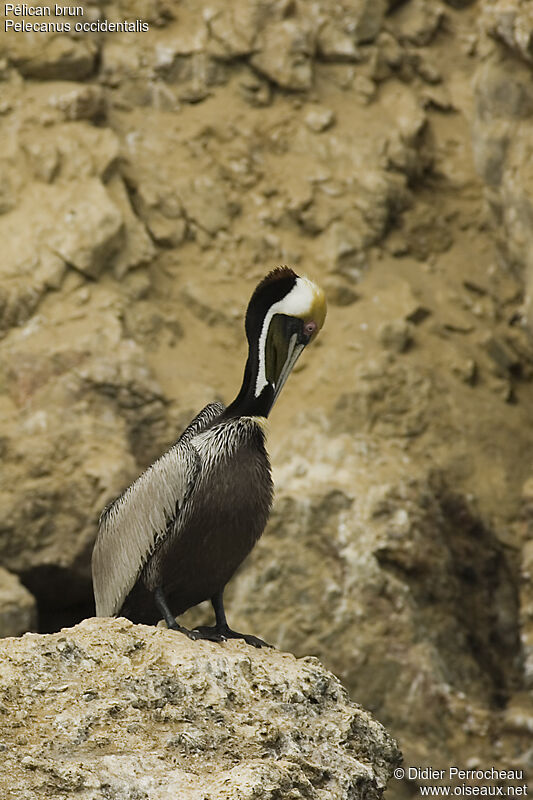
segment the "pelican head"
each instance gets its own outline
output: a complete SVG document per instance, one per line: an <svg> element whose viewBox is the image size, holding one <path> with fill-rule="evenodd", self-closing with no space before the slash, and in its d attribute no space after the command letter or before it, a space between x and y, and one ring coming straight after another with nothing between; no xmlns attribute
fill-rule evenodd
<svg viewBox="0 0 533 800"><path fill-rule="evenodd" d="M270 272L257 286L248 305L245 324L249 350L243 383L240 393L228 410L232 413L242 413L267 416L271 409L296 362L306 346L315 339L324 323L326 315L326 302L323 290L308 278L299 276L289 267L280 267Z"/></svg>

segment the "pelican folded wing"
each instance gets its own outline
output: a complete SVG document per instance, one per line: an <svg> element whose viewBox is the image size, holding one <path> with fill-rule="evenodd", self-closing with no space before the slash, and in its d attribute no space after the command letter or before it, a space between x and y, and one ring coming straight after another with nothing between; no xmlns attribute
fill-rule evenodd
<svg viewBox="0 0 533 800"><path fill-rule="evenodd" d="M203 409L185 430L179 440L114 501L105 509L100 518L99 529L92 560L93 582L97 616L111 616L118 613L147 562L159 543L164 539L171 524L174 531L179 533L181 509L195 482L199 467L199 455L190 442L191 438L210 424L225 409L222 404L214 403Z"/></svg>

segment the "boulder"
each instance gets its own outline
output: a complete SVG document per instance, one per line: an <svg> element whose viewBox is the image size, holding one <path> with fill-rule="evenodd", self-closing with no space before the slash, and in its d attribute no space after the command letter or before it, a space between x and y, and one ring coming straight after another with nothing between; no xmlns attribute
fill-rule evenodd
<svg viewBox="0 0 533 800"><path fill-rule="evenodd" d="M91 619L53 635L26 634L23 638L0 642L0 686L5 714L2 726L3 764L0 785L4 797L17 793L29 800L75 795L81 799L134 797L145 800L167 800L178 797L188 800L273 800L277 797L313 800L379 800L400 757L397 747L383 727L359 706L349 700L340 682L314 658L297 659L289 654L267 649L259 650L238 641L221 643L193 642L177 632L137 625L121 619Z"/></svg>

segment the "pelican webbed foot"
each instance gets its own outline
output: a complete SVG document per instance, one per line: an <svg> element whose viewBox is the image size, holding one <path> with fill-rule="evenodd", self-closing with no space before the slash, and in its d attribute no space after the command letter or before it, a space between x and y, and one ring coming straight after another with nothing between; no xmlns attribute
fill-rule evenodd
<svg viewBox="0 0 533 800"><path fill-rule="evenodd" d="M240 633L232 630L227 623L223 601L223 589L211 598L212 605L215 613L216 621L216 625L211 627L205 626L196 628L191 632L198 638L204 638L213 641L224 641L230 639L241 639L253 646L258 648L265 647L272 647L271 645L259 638L253 635Z"/></svg>
<svg viewBox="0 0 533 800"><path fill-rule="evenodd" d="M203 626L193 629L190 633L190 638L197 639L205 639L218 642L225 641L229 639L241 639L253 646L258 648L265 647L271 647L273 646L258 637L248 634L241 633L231 630L227 624L219 626Z"/></svg>

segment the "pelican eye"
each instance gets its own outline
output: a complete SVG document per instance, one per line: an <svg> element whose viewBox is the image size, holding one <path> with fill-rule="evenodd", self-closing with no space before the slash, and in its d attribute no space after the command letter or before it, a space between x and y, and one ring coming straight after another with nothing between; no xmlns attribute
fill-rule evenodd
<svg viewBox="0 0 533 800"><path fill-rule="evenodd" d="M311 320L304 325L304 335L310 339L316 332L318 327L316 322L315 322Z"/></svg>

